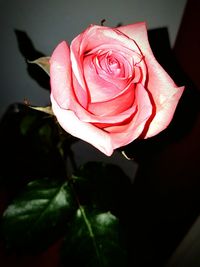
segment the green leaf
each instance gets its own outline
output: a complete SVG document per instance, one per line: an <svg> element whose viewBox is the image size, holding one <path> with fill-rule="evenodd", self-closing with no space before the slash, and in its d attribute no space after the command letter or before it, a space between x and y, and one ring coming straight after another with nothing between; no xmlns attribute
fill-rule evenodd
<svg viewBox="0 0 200 267"><path fill-rule="evenodd" d="M32 115L28 114L30 115L25 115L22 119L20 125L19 123L20 127L20 130L22 134L23 135L25 136L29 131L31 129L32 125L36 123L38 118L35 116L31 114Z"/></svg>
<svg viewBox="0 0 200 267"><path fill-rule="evenodd" d="M8 247L14 247L20 249L35 249L33 250L43 249L56 240L64 233L68 222L76 208L76 204L71 187L67 182L62 184L57 182L51 181L48 179L41 179L30 182L20 196L15 199L11 205L9 205L3 215L3 233Z"/></svg>
<svg viewBox="0 0 200 267"><path fill-rule="evenodd" d="M74 266L81 267L122 267L126 267L126 254L121 240L119 222L115 216L109 212L104 212L90 211L86 209L82 206L80 206L66 236L66 237L62 251L62 257L64 265L70 267Z"/></svg>
<svg viewBox="0 0 200 267"><path fill-rule="evenodd" d="M33 61L29 61L28 59L28 63L35 64L36 64L42 68L49 76L50 74L50 62L49 64L50 57L41 57Z"/></svg>

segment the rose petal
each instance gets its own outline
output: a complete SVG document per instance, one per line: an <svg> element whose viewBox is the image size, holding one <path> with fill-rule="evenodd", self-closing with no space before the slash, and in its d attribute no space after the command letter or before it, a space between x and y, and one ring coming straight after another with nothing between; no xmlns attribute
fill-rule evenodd
<svg viewBox="0 0 200 267"><path fill-rule="evenodd" d="M123 58L123 61L128 61L129 65L131 66L139 63L141 60L142 55L135 42L133 42L132 45L131 49L125 47L124 44L120 43L113 43L112 46L109 44L104 43L99 46L94 48L94 49L87 51L86 55L97 55L95 54L101 55L106 53L110 51L116 55L116 57L120 57ZM135 47L136 49L136 50L134 49ZM121 61L120 59L119 61Z"/></svg>
<svg viewBox="0 0 200 267"><path fill-rule="evenodd" d="M179 100L185 88L184 86L182 87L177 87L167 88L170 93L172 93L167 96L163 96L163 101L161 98L158 106L158 100L157 103L157 108L155 116L150 124L148 129L145 135L145 138L151 137L157 134L168 126L172 119L177 106Z"/></svg>
<svg viewBox="0 0 200 267"><path fill-rule="evenodd" d="M147 29L145 23L138 23L136 24L128 25L117 28L129 37L135 40L139 47L140 47L141 51L144 56L148 71L148 75L149 79L148 81L147 88L151 94L156 107L156 114L149 126L145 136L146 138L155 135L166 128L169 124L174 114L176 107L185 87L177 87L172 79L157 61L154 56L148 41Z"/></svg>
<svg viewBox="0 0 200 267"><path fill-rule="evenodd" d="M148 93L145 89L141 84L138 84L136 89L135 92L135 98L137 102L137 112L133 118L131 122L126 125L122 125L118 126L104 128L106 129L104 130L109 131L113 146L114 149L121 147L130 143L137 138L141 134L145 127L145 125L152 114L152 106Z"/></svg>
<svg viewBox="0 0 200 267"><path fill-rule="evenodd" d="M127 117L129 117L134 111L129 109L133 106L133 105L135 97L134 98L135 92L134 93L135 88L135 84L131 83L129 86L113 99L112 99L109 101L101 102L97 103L93 103L89 104L88 109L91 112L96 115L103 117L115 115L120 116L121 113L127 110ZM113 118L113 124L114 122L114 116ZM135 111L135 106L134 109Z"/></svg>
<svg viewBox="0 0 200 267"><path fill-rule="evenodd" d="M130 115L134 112L135 108L134 106L129 109L125 111L120 114L108 116L104 117L92 114L81 106L79 104L74 98L72 94L71 99L70 108L68 108L74 112L74 113L81 121L89 123L110 123L110 124L123 122L125 120L130 117Z"/></svg>
<svg viewBox="0 0 200 267"><path fill-rule="evenodd" d="M78 54L79 48L78 49L78 44L76 44L77 50L77 54L75 57L74 53L74 49L73 51L72 46L71 44L71 60L73 76L72 75L73 83L73 89L77 99L81 105L85 108L86 108L89 100L89 97L86 84L85 85L85 81L83 73L83 56ZM75 45L74 43L73 45Z"/></svg>
<svg viewBox="0 0 200 267"><path fill-rule="evenodd" d="M75 93L81 105L86 108L87 107L88 95L87 87L85 83L85 76L87 77L87 81L89 90L91 90L91 98L96 100L96 102L103 101L108 99L102 99L102 97L97 99L96 97L100 97L100 94L94 97L93 98L92 90L95 86L95 92L100 92L104 90L96 90L97 82L95 83L94 75L90 73L87 76L87 70L84 65L82 69L84 55L89 51L94 48L99 47L99 42L102 44L106 43L107 44L111 43L118 46L121 44L122 46L118 51L128 50L130 47L132 52L133 48L138 54L139 50L133 41L128 39L128 38L120 33L120 34L113 29L104 27L96 26L91 26L85 31L77 36L72 42L70 47L71 51L71 57L73 74L73 78L76 82L76 86L74 88ZM105 89L111 87L110 92L113 92L112 84L105 84ZM124 43L125 42L131 43L125 47ZM99 83L101 83L101 87L103 87L103 80ZM89 83L92 81L95 85ZM78 86L77 81L79 84L81 86ZM112 31L114 33L108 33ZM84 75L82 74L84 69ZM88 73L90 70L88 68ZM118 87L115 85L116 89ZM84 100L87 99L87 101Z"/></svg>
<svg viewBox="0 0 200 267"><path fill-rule="evenodd" d="M146 23L144 22L138 22L140 23L131 24L123 26L118 27L117 30L128 36L130 38L135 41L140 51L142 51L142 53L148 54L149 52L152 53L151 47L150 47L147 34L147 30Z"/></svg>
<svg viewBox="0 0 200 267"><path fill-rule="evenodd" d="M136 42L141 51L141 52L144 56L148 71L149 82L148 83L148 90L150 91L154 98L162 92L162 90L160 90L160 84L163 88L163 85L169 84L168 88L169 87L176 86L174 82L171 78L157 61L154 56L149 43L148 38L146 25L143 21L142 23L138 23L124 26L118 28L118 29ZM164 89L164 90L165 95L168 91Z"/></svg>
<svg viewBox="0 0 200 267"><path fill-rule="evenodd" d="M124 89L124 86L126 86L126 81L121 82L121 84L116 85L112 82L115 82L115 78L113 81L109 81L109 82L101 77L101 72L100 74L96 72L96 69L92 62L91 56L89 56L85 58L84 63L84 75L89 91L90 96L91 98L91 102L99 102L106 101L111 99L120 93L120 91Z"/></svg>
<svg viewBox="0 0 200 267"><path fill-rule="evenodd" d="M75 113L80 120L85 122L98 123L103 123L107 124L107 123L111 124L111 125L120 123L127 119L134 113L136 108L134 104L133 106L121 113L116 115L98 116L99 115L90 114L89 112L85 111L82 112L79 106L78 110L77 108Z"/></svg>
<svg viewBox="0 0 200 267"><path fill-rule="evenodd" d="M129 38L121 32L117 30L119 29L117 28L113 28L95 25L92 25L88 28L71 42L79 42L80 46L79 44L80 49L79 54L82 54L87 51L87 52L98 47L105 44L107 45L111 45L111 47L114 45L120 45L126 49L129 49L138 53L140 53L140 50L136 44L135 41ZM73 48L74 53L76 49Z"/></svg>
<svg viewBox="0 0 200 267"><path fill-rule="evenodd" d="M50 74L51 92L59 105L64 108L69 108L70 104L71 94L72 96L71 83L71 66L69 52L69 48L66 42L64 41L63 41L56 47L50 59Z"/></svg>
<svg viewBox="0 0 200 267"><path fill-rule="evenodd" d="M154 102L156 106L156 114L151 123L147 132L146 133L145 138L150 137L155 135L166 128L169 124L172 119L177 105L182 94L184 90L184 87L177 87L174 82L170 77L155 59L153 55L149 54L146 56L146 60L148 71L149 80L147 86L148 89L152 95Z"/></svg>
<svg viewBox="0 0 200 267"><path fill-rule="evenodd" d="M64 130L70 134L83 140L89 143L95 147L108 156L109 156L113 153L113 149L110 137L107 133L92 125L92 124L80 121L74 113L73 111L69 110L62 109L57 103L54 98L52 94L51 97L52 109L59 123Z"/></svg>

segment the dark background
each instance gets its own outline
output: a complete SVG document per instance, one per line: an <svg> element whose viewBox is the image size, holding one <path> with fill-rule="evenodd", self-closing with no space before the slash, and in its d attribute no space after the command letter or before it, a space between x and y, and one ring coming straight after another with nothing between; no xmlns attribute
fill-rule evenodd
<svg viewBox="0 0 200 267"><path fill-rule="evenodd" d="M127 155L135 157L135 163L124 163L124 159L115 156L110 160L121 165L134 180L132 199L133 204L129 219L131 245L130 250L132 266L164 266L168 261L198 218L199 214L200 194L200 159L199 155L200 147L200 80L199 69L200 55L198 50L200 46L199 21L200 2L196 0L188 0L186 7L184 1L154 1L159 5L151 6L152 10L142 7L142 17L150 18L149 40L156 57L173 78L178 85L185 85L186 89L180 101L172 122L166 130L157 136L145 141L137 141L127 148ZM8 96L2 95L4 100L3 107L12 100L17 101L24 95L24 90L27 84L26 98L30 96L31 100L40 103L48 102L48 92L41 90L34 94L29 94L31 87L36 87L36 83L31 84L26 81L31 78L24 72L27 80L23 81L18 76L24 71L17 73L16 64L11 64L10 69L14 76L14 80L20 79L17 88L4 80L3 87L3 94L7 91ZM56 266L57 258L55 252L57 245L37 258L24 258L17 255L13 258L7 258L4 254L1 258L5 267L10 266L15 262L15 266L25 266L30 265L30 260L34 266ZM73 147L80 163L84 160L96 159L101 161L102 157L96 150L81 142ZM196 267L200 266L200 257L191 258L192 252L185 261L184 255L176 256L176 266L171 260L168 266L184 267L185 266ZM48 49L37 40L35 44L45 53L50 51L56 43L52 33L45 37L45 41L50 35L51 39ZM129 17L117 17L117 22L112 12L112 24L131 22ZM186 244L187 249L200 251L200 247ZM68 35L73 36L78 30L77 25ZM199 237L200 228L196 227L194 236ZM16 62L24 59L19 54ZM19 93L18 88L21 84L23 90ZM8 75L6 67L2 73ZM148 2L142 1L137 7ZM37 33L33 32L32 41ZM164 9L169 12L164 16ZM8 92L16 92L11 96ZM39 38L42 33L38 30ZM20 5L16 12L20 12ZM109 160L104 156L102 160ZM159 12L163 7L163 13ZM62 30L58 33L62 36ZM185 5L184 14L182 12ZM155 14L159 14L158 19Z"/></svg>

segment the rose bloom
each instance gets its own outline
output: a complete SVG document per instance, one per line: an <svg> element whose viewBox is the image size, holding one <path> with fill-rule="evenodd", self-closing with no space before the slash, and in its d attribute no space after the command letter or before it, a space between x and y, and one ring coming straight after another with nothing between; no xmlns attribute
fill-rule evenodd
<svg viewBox="0 0 200 267"><path fill-rule="evenodd" d="M64 130L72 135L81 139L91 144L110 157L114 149L127 145L138 137L147 138L155 135L167 127L171 120L175 111L178 102L183 92L184 87L178 87L156 60L149 45L146 26L144 22L114 28L92 25L80 34L72 41L70 46L64 41L59 44L55 49L51 57L50 62L51 101L52 105L52 109L59 123Z"/></svg>

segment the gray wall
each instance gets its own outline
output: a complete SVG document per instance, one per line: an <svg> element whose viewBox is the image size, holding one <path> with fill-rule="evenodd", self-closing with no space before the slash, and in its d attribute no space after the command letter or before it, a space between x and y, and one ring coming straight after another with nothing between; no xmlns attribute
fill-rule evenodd
<svg viewBox="0 0 200 267"><path fill-rule="evenodd" d="M41 90L37 83L28 76L26 69L26 65L18 49L15 35L13 30L16 29L26 31L34 42L36 48L49 56L60 40L66 39L69 42L78 34L90 24L100 24L101 19L106 19L106 25L111 26L115 26L119 23L125 24L140 21L146 21L149 29L165 26L169 29L171 43L173 46L185 6L186 0L112 0L67 0L31 0L0 0L0 56L1 60L0 67L0 76L1 80L0 91L0 117L10 103L17 102L21 102L27 97L33 105L44 105L49 103L49 94L46 90Z"/></svg>

